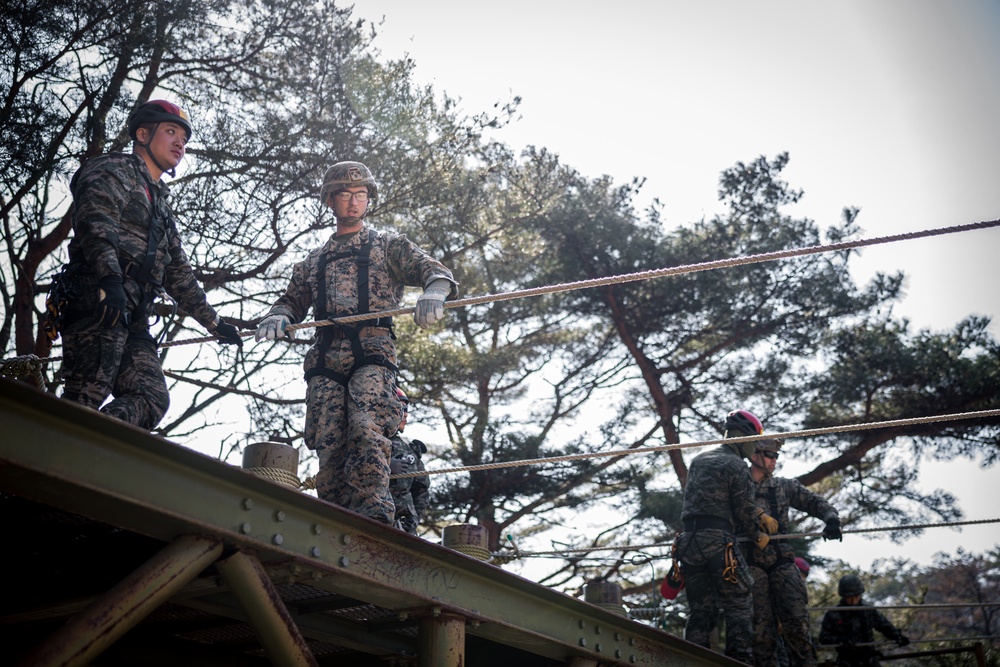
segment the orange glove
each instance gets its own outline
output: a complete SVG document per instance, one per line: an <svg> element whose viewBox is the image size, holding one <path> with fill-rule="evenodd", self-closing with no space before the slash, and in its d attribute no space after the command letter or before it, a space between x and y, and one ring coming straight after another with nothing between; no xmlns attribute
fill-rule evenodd
<svg viewBox="0 0 1000 667"><path fill-rule="evenodd" d="M772 535L778 532L779 526L778 521L765 512L762 508L756 508L756 515L760 529L764 531L769 535Z"/></svg>

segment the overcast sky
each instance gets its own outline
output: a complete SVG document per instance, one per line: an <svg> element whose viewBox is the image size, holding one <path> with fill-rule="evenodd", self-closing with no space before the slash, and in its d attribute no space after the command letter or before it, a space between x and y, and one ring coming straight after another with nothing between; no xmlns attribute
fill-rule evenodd
<svg viewBox="0 0 1000 667"><path fill-rule="evenodd" d="M354 15L381 23L375 43L385 58L413 57L416 79L461 100L463 109L475 114L515 95L522 97L521 118L496 136L511 146L543 145L586 176L609 175L622 184L637 176L647 178L640 205L655 197L663 201L667 226L686 224L724 211L716 198L719 173L737 162L790 153L785 179L806 196L789 214L815 219L823 229L838 222L844 206L858 206L865 238L1000 219L1000 0L840 0L828 2L720 0L620 0L616 2L529 0L483 3L467 0L356 0ZM991 316L994 336L1000 335L1000 228L863 249L855 276L862 283L876 271L906 271L908 295L897 311L919 328L948 329L969 313ZM819 552L866 566L874 556L900 555L928 562L932 553L962 545L980 551L1000 542L1000 524L962 530L934 529L898 548L884 541L823 546ZM923 486L956 492L969 519L996 518L998 470L980 471L974 462L933 467Z"/></svg>

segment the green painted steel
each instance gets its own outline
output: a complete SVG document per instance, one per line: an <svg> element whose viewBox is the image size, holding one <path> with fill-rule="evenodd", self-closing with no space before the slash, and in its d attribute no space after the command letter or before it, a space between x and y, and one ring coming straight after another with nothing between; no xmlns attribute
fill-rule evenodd
<svg viewBox="0 0 1000 667"><path fill-rule="evenodd" d="M444 612L468 619L467 633L563 662L578 657L615 665L738 665L721 655L691 644L679 638L537 584L489 564L375 522L99 414L12 381L0 380L0 490L168 542L183 534L206 534L222 540L228 547L254 550L274 582L301 582L339 596L347 596L413 619Z"/></svg>

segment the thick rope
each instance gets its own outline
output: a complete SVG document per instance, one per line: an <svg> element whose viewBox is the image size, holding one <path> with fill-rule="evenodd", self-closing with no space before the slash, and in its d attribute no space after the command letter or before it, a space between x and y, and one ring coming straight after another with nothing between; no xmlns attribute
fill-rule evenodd
<svg viewBox="0 0 1000 667"><path fill-rule="evenodd" d="M0 377L5 377L16 380L22 380L30 378L35 385L41 390L45 390L45 378L42 370L43 360L35 355L21 355L8 360L0 360Z"/></svg>
<svg viewBox="0 0 1000 667"><path fill-rule="evenodd" d="M614 284L621 284L657 278L758 263L793 257L840 251L868 246L990 228L1000 226L1000 219L913 232L770 252L698 263L585 280L454 300L444 302L444 308L455 308L577 290ZM394 317L415 312L414 305L390 310L346 316L324 320L288 325L284 330L291 332L304 329L346 324L377 318ZM219 340L214 335L196 338L165 342L160 348ZM251 330L238 333L243 337L255 335Z"/></svg>
<svg viewBox="0 0 1000 667"><path fill-rule="evenodd" d="M669 547L673 546L673 540L637 545L618 545L569 548L559 550L541 551L524 551L516 550L516 557L560 556L577 553L590 553L600 551L620 551L625 552L642 550L659 547ZM893 527L879 527L856 529L846 529L841 532L847 534L903 530L910 530L941 527L951 527L995 523L1000 522L1000 518L993 519L974 520L954 522L946 522L934 524L918 524ZM770 540L809 537L823 537L821 532L807 533L774 535L770 536ZM511 555L508 551L505 555L509 557Z"/></svg>
<svg viewBox="0 0 1000 667"><path fill-rule="evenodd" d="M684 449L728 443L735 443L774 439L775 434L734 437L697 442L654 446L585 453L481 464L466 466L409 473L401 473L391 477L399 478L462 472L477 471L561 462L591 458L614 457ZM779 434L782 439L802 438L830 434L877 429L888 429L919 424L973 419L1000 416L1000 408L980 411L910 418L809 429Z"/></svg>
<svg viewBox="0 0 1000 667"><path fill-rule="evenodd" d="M297 489L302 487L300 480L295 474L285 469L265 467L248 467L243 469L266 479Z"/></svg>

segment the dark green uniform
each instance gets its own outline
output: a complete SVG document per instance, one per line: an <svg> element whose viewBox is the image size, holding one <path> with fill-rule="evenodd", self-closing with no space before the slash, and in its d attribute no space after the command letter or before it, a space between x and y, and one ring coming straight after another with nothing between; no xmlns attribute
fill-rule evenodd
<svg viewBox="0 0 1000 667"><path fill-rule="evenodd" d="M903 635L880 611L872 609L853 609L841 600L840 608L826 612L823 618L819 638L820 644L837 644L837 667L879 667L879 652L873 647L855 645L875 642L873 630L877 630L887 638L900 643ZM863 598L858 606L865 606Z"/></svg>

